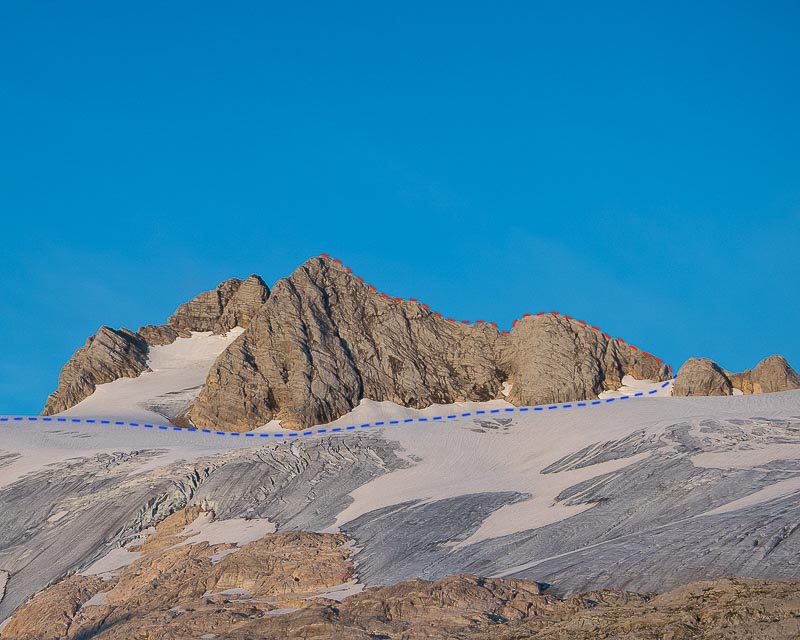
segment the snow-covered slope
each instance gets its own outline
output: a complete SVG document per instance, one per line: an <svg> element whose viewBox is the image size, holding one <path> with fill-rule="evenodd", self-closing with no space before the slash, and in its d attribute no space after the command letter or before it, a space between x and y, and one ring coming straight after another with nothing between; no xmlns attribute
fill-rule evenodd
<svg viewBox="0 0 800 640"><path fill-rule="evenodd" d="M501 401L430 407L423 412L366 400L352 413L312 435L295 439L138 428L96 423L0 421L0 570L10 574L5 597L0 603L0 620L31 594L65 572L82 570L174 509L195 503L214 510L219 518L259 518L279 529L339 530L355 538L360 581L370 586L413 577L435 578L464 571L488 575L514 575L548 582L562 592L603 586L659 591L695 578L728 574L798 576L800 545L792 534L800 516L800 391L760 395L711 398L642 397L523 410Z"/></svg>
<svg viewBox="0 0 800 640"><path fill-rule="evenodd" d="M121 378L109 383L98 385L93 393L75 406L57 415L163 422L181 415L196 399L216 358L242 333L243 329L236 327L219 336L210 332L193 332L190 338L177 338L172 344L150 347L147 363L149 370L134 378Z"/></svg>

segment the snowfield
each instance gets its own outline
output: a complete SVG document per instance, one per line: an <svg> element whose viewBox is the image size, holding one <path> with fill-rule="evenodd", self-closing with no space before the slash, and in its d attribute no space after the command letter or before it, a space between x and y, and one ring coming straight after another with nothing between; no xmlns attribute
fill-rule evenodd
<svg viewBox="0 0 800 640"><path fill-rule="evenodd" d="M147 364L150 370L134 378L121 378L109 383L98 385L92 395L58 415L135 420L146 422L159 422L178 416L194 402L203 386L211 367L216 359L244 330L237 327L222 335L215 335L210 332L193 332L190 338L178 338L171 345L153 346L149 348Z"/></svg>
<svg viewBox="0 0 800 640"><path fill-rule="evenodd" d="M733 574L800 577L800 545L792 534L800 513L800 392L712 398L672 398L663 393L582 407L519 411L504 401L437 406L418 411L367 399L350 414L326 426L329 432L300 439L251 438L93 423L0 422L0 579L7 582L0 606L0 620L44 585L71 571L101 573L126 560L124 546L170 512L193 503L215 511L215 519L204 516L184 531L187 545L203 540L246 541L275 530L339 531L354 538L359 587L418 577L432 579L460 572L521 577L547 582L561 592L604 587L660 591L696 578ZM93 401L109 417L140 420L139 406L157 390L148 380L160 376L176 389L193 381L169 372L184 344L163 360L153 359L154 373L102 386L119 388L126 407L115 412L109 391ZM629 390L651 389L647 382L624 381ZM329 429L351 425L359 429L332 433ZM206 363L214 350L204 337Z"/></svg>

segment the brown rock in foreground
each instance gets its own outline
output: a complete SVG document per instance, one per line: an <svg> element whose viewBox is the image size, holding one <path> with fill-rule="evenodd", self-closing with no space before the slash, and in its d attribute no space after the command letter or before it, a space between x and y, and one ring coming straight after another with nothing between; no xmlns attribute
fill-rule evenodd
<svg viewBox="0 0 800 640"><path fill-rule="evenodd" d="M320 595L321 590L347 582L354 576L345 536L298 532L269 535L240 547L227 543L210 545L206 542L190 544L179 533L201 513L197 506L175 513L157 526L156 533L136 548L143 556L128 566L115 571L113 576L71 576L44 590L19 609L0 635L2 639L53 640L64 638L71 640L139 638L143 639L195 637L216 629L230 630L240 623L274 610L316 605L319 601L304 599Z"/></svg>

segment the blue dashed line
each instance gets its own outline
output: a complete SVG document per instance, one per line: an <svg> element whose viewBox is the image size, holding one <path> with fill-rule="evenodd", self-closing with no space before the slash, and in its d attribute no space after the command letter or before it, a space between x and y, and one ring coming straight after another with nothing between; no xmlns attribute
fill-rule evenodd
<svg viewBox="0 0 800 640"><path fill-rule="evenodd" d="M458 414L450 414L439 416L408 418L402 420L404 424L417 422L422 423L432 421L453 420L462 417L466 418L475 415L495 414L503 412L507 413L565 409L576 407L598 406L604 404L657 394L659 389L654 389L646 392L637 392L632 395L625 395L614 398L582 402L528 407L515 407L500 409L480 410ZM218 431L193 427L183 427L134 423L136 422L113 421L115 425L134 427L141 427L166 431L193 432L223 436L239 437L243 435L250 438L256 437L265 438L271 437L278 438L296 438L302 436L312 436L316 434L337 433L344 431L352 431L357 429L358 425L350 425L345 427L323 428L313 429L301 432L277 433L272 434L266 433L261 434ZM66 422L94 424L113 424L110 420L101 420L89 418L75 418L31 416L7 416L0 418L0 422L19 422L23 421L36 422ZM360 428L400 424L401 420L394 420L360 424ZM660 384L660 388L665 388L669 385L670 381Z"/></svg>

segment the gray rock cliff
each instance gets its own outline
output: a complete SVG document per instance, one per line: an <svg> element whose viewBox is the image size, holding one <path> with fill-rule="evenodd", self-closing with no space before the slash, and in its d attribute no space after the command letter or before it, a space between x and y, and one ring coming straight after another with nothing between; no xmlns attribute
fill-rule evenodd
<svg viewBox="0 0 800 640"><path fill-rule="evenodd" d="M51 415L65 410L92 394L98 384L106 383L122 377L136 377L148 368L146 364L148 345L141 336L124 328L117 331L103 325L95 335L89 338L84 346L77 350L61 371L57 390L49 396L43 411L43 415Z"/></svg>
<svg viewBox="0 0 800 640"><path fill-rule="evenodd" d="M715 396L732 395L733 389L731 383L723 369L713 361L705 358L690 358L679 370L673 386L673 396Z"/></svg>
<svg viewBox="0 0 800 640"><path fill-rule="evenodd" d="M172 344L178 336L187 337L193 332L211 331L215 333L224 333L236 326L245 327L269 295L269 290L259 276L251 275L246 280L228 279L211 291L203 292L187 303L180 305L166 325L147 325L134 333L126 329L115 330L104 326L73 355L62 370L57 390L47 399L43 414L50 415L66 410L92 394L97 386L123 377L136 377L147 369L147 353L150 346Z"/></svg>
<svg viewBox="0 0 800 640"><path fill-rule="evenodd" d="M248 430L276 418L292 429L330 421L353 409L364 398L418 408L437 403L498 399L504 381L514 384L509 400L516 404L578 400L595 396L602 390L618 387L624 374L663 381L669 376L666 367L654 358L566 317L551 315L525 318L506 336L488 324L463 325L446 320L415 301L397 300L371 290L335 261L323 257L310 259L287 279L280 280L245 332L218 358L190 415L196 426Z"/></svg>
<svg viewBox="0 0 800 640"><path fill-rule="evenodd" d="M679 370L673 389L673 395L682 396L732 395L734 389L739 389L744 395L786 391L800 389L800 377L783 356L773 355L763 360L752 370L748 369L741 373L733 373L724 370L713 361L702 358L690 358Z"/></svg>

